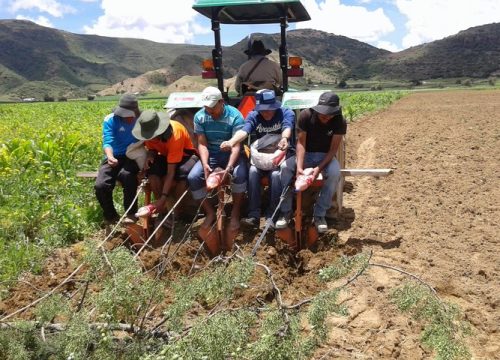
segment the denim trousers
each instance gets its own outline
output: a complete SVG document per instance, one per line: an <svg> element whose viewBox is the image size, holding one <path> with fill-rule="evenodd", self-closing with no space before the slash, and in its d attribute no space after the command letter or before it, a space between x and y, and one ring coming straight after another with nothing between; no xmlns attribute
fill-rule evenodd
<svg viewBox="0 0 500 360"><path fill-rule="evenodd" d="M193 167L187 177L188 183L194 199L197 200L203 199L207 194L206 185L206 181L202 163L200 159ZM234 193L241 193L245 192L247 188L248 168L248 162L246 156L242 153L240 155L232 173L232 178L231 191ZM209 160L208 158L209 165L213 170L218 167L225 169L229 160L230 152L221 152L223 151L213 154L209 154Z"/></svg>
<svg viewBox="0 0 500 360"><path fill-rule="evenodd" d="M260 219L261 213L261 192L262 188L261 181L262 177L268 177L270 190L270 201L265 213L266 218L270 218L274 212L278 204L281 192L280 169L272 170L267 170L269 171L259 169L252 164L249 171L248 194L249 202L248 217Z"/></svg>
<svg viewBox="0 0 500 360"><path fill-rule="evenodd" d="M335 193L337 185L341 175L339 161L334 157L326 167L322 170L323 181L323 185L320 191L314 206L313 216L318 217L323 217L326 215L326 211L332 206L332 198ZM295 174L296 170L296 159L295 156L282 164L281 171L281 182L284 187L290 182ZM326 153L314 152L306 152L305 154L303 168L315 167L320 164L326 155ZM281 213L286 216L290 216L292 209L292 196L288 195L284 200L281 207Z"/></svg>

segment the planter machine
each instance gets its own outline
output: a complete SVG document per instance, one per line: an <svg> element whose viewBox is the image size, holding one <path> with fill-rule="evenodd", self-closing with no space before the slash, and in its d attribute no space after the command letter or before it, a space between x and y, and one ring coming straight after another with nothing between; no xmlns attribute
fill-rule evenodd
<svg viewBox="0 0 500 360"><path fill-rule="evenodd" d="M280 30L279 63L282 71L283 83L281 89L282 95L281 99L282 105L290 108L298 114L300 110L317 105L319 97L323 91L289 91L289 77L303 77L302 58L288 55L286 32L289 23L305 21L310 20L310 16L300 0L199 0L193 5L193 9L211 20L211 28L214 34L214 46L211 59L204 59L202 66L202 78L215 80L227 103L239 108L244 117L255 107L254 93L230 98L229 92L224 90L223 75L223 51L221 43L221 24L238 25L279 24ZM292 228L279 231L275 234L289 245L290 249L297 250L309 247L319 238L315 228L309 220L304 222L302 209L303 195L300 191L296 196L296 210ZM203 240L210 255L214 256L231 249L236 233L223 230L224 224L222 220L224 201L223 190L220 186L217 190L219 203L217 212L218 218L213 229L200 231L198 235ZM193 116L186 116L182 109L192 109L201 108L201 92L173 92L168 98L165 108L184 114L176 119L184 124L191 133L193 128ZM345 145L343 141L337 153L337 158L342 168L341 173L345 176L386 176L392 173L392 169L345 169ZM342 176L337 188L333 206L327 217L338 216L342 209L342 197L344 180ZM322 186L321 174L309 188L317 188ZM262 185L267 185L266 178ZM310 216L306 210L305 216ZM304 192L306 197L309 192ZM145 229L145 235L149 232Z"/></svg>

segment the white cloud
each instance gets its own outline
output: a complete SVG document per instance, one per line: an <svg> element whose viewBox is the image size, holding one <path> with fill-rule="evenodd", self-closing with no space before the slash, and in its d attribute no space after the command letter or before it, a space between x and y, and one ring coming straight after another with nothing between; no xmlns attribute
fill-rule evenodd
<svg viewBox="0 0 500 360"><path fill-rule="evenodd" d="M396 0L395 4L403 15L407 17L406 27L409 32L403 37L402 44L405 48L440 39L457 33L462 30L475 26L496 22L500 22L500 1L496 0L482 0L466 1L444 0Z"/></svg>
<svg viewBox="0 0 500 360"><path fill-rule="evenodd" d="M33 22L37 24L42 26L49 27L53 28L54 26L50 21L49 19L43 16L39 16L38 18L32 18L25 16L20 15L16 16L16 19L21 20L28 20Z"/></svg>
<svg viewBox="0 0 500 360"><path fill-rule="evenodd" d="M371 11L361 6L351 6L340 4L340 0L324 0L317 3L316 0L305 0L303 2L311 17L311 21L297 23L296 28L310 28L348 37L364 42L373 43L396 29L393 24L382 8Z"/></svg>
<svg viewBox="0 0 500 360"><path fill-rule="evenodd" d="M195 23L196 12L191 9L194 0L183 0L177 1L173 6L172 1L158 0L142 0L138 3L134 2L119 0L103 0L101 4L104 14L98 18L96 22L90 26L85 26L84 31L88 34L95 34L104 36L119 37L140 38L147 39L159 42L178 43L187 43L192 42L195 34L204 33L211 30L203 28Z"/></svg>
<svg viewBox="0 0 500 360"><path fill-rule="evenodd" d="M397 52L401 50L397 45L388 41L377 41L375 45L373 45L380 49L384 49L393 52Z"/></svg>
<svg viewBox="0 0 500 360"><path fill-rule="evenodd" d="M55 0L16 0L10 2L9 10L14 13L20 10L28 10L37 9L38 11L47 13L54 17L58 17L59 18L68 13L73 13L77 11L72 7L61 3Z"/></svg>

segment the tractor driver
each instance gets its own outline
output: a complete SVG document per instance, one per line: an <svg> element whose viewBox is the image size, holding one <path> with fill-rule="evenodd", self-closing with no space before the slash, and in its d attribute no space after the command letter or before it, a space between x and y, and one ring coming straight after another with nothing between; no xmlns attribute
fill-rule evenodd
<svg viewBox="0 0 500 360"><path fill-rule="evenodd" d="M240 145L236 144L230 152L221 151L220 147L221 143L230 139L237 131L243 127L244 119L238 109L225 103L223 99L222 94L218 88L209 86L203 90L201 97L203 107L194 115L194 132L197 136L200 159L195 165L188 176L188 181L194 200L201 200L205 198L207 193L206 186L206 180L209 174L218 167L224 169L227 174L232 176L232 185L231 190L233 201L229 230L235 230L240 228L240 209L243 197L247 187L248 167L246 157L242 154ZM206 214L206 218L201 226L208 229L216 220L215 210L209 201L202 201L202 206Z"/></svg>
<svg viewBox="0 0 500 360"><path fill-rule="evenodd" d="M248 55L249 59L241 65L238 71L235 83L235 88L239 95L243 95L247 91L255 91L261 89L273 89L279 93L281 92L280 88L283 82L281 69L279 65L265 56L269 55L272 51L266 48L261 40L254 40L249 48L243 52Z"/></svg>
<svg viewBox="0 0 500 360"><path fill-rule="evenodd" d="M319 233L324 233L329 229L325 219L326 211L332 206L332 199L341 175L339 163L336 158L336 154L343 137L346 133L347 125L339 104L339 98L334 92L323 92L320 97L318 104L311 108L301 111L297 125L298 133L296 155L296 175L302 175L305 168L313 168L313 173L315 180L320 173L323 173L324 183L315 202L313 214L314 218L314 223ZM276 224L276 228L286 228L292 209L292 201L290 197L285 199L281 208L282 215ZM290 171L281 171L282 182L288 181L295 175Z"/></svg>

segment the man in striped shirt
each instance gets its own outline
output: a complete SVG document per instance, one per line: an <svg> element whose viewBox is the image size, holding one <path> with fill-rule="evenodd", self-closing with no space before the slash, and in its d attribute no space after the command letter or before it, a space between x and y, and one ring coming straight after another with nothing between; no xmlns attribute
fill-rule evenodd
<svg viewBox="0 0 500 360"><path fill-rule="evenodd" d="M241 203L247 186L248 170L248 165L246 157L241 151L241 146L238 144L232 148L230 152L220 150L220 144L230 139L244 124L243 116L236 108L225 103L219 89L214 87L206 87L202 93L202 108L194 115L194 132L198 140L198 148L200 159L195 165L188 176L188 182L194 199L201 200L207 195L206 179L217 167L222 168L228 175L232 175L232 185L231 190L233 202L229 228L233 230L239 228ZM202 227L210 227L216 219L215 210L209 201L203 201L202 205L206 215Z"/></svg>

